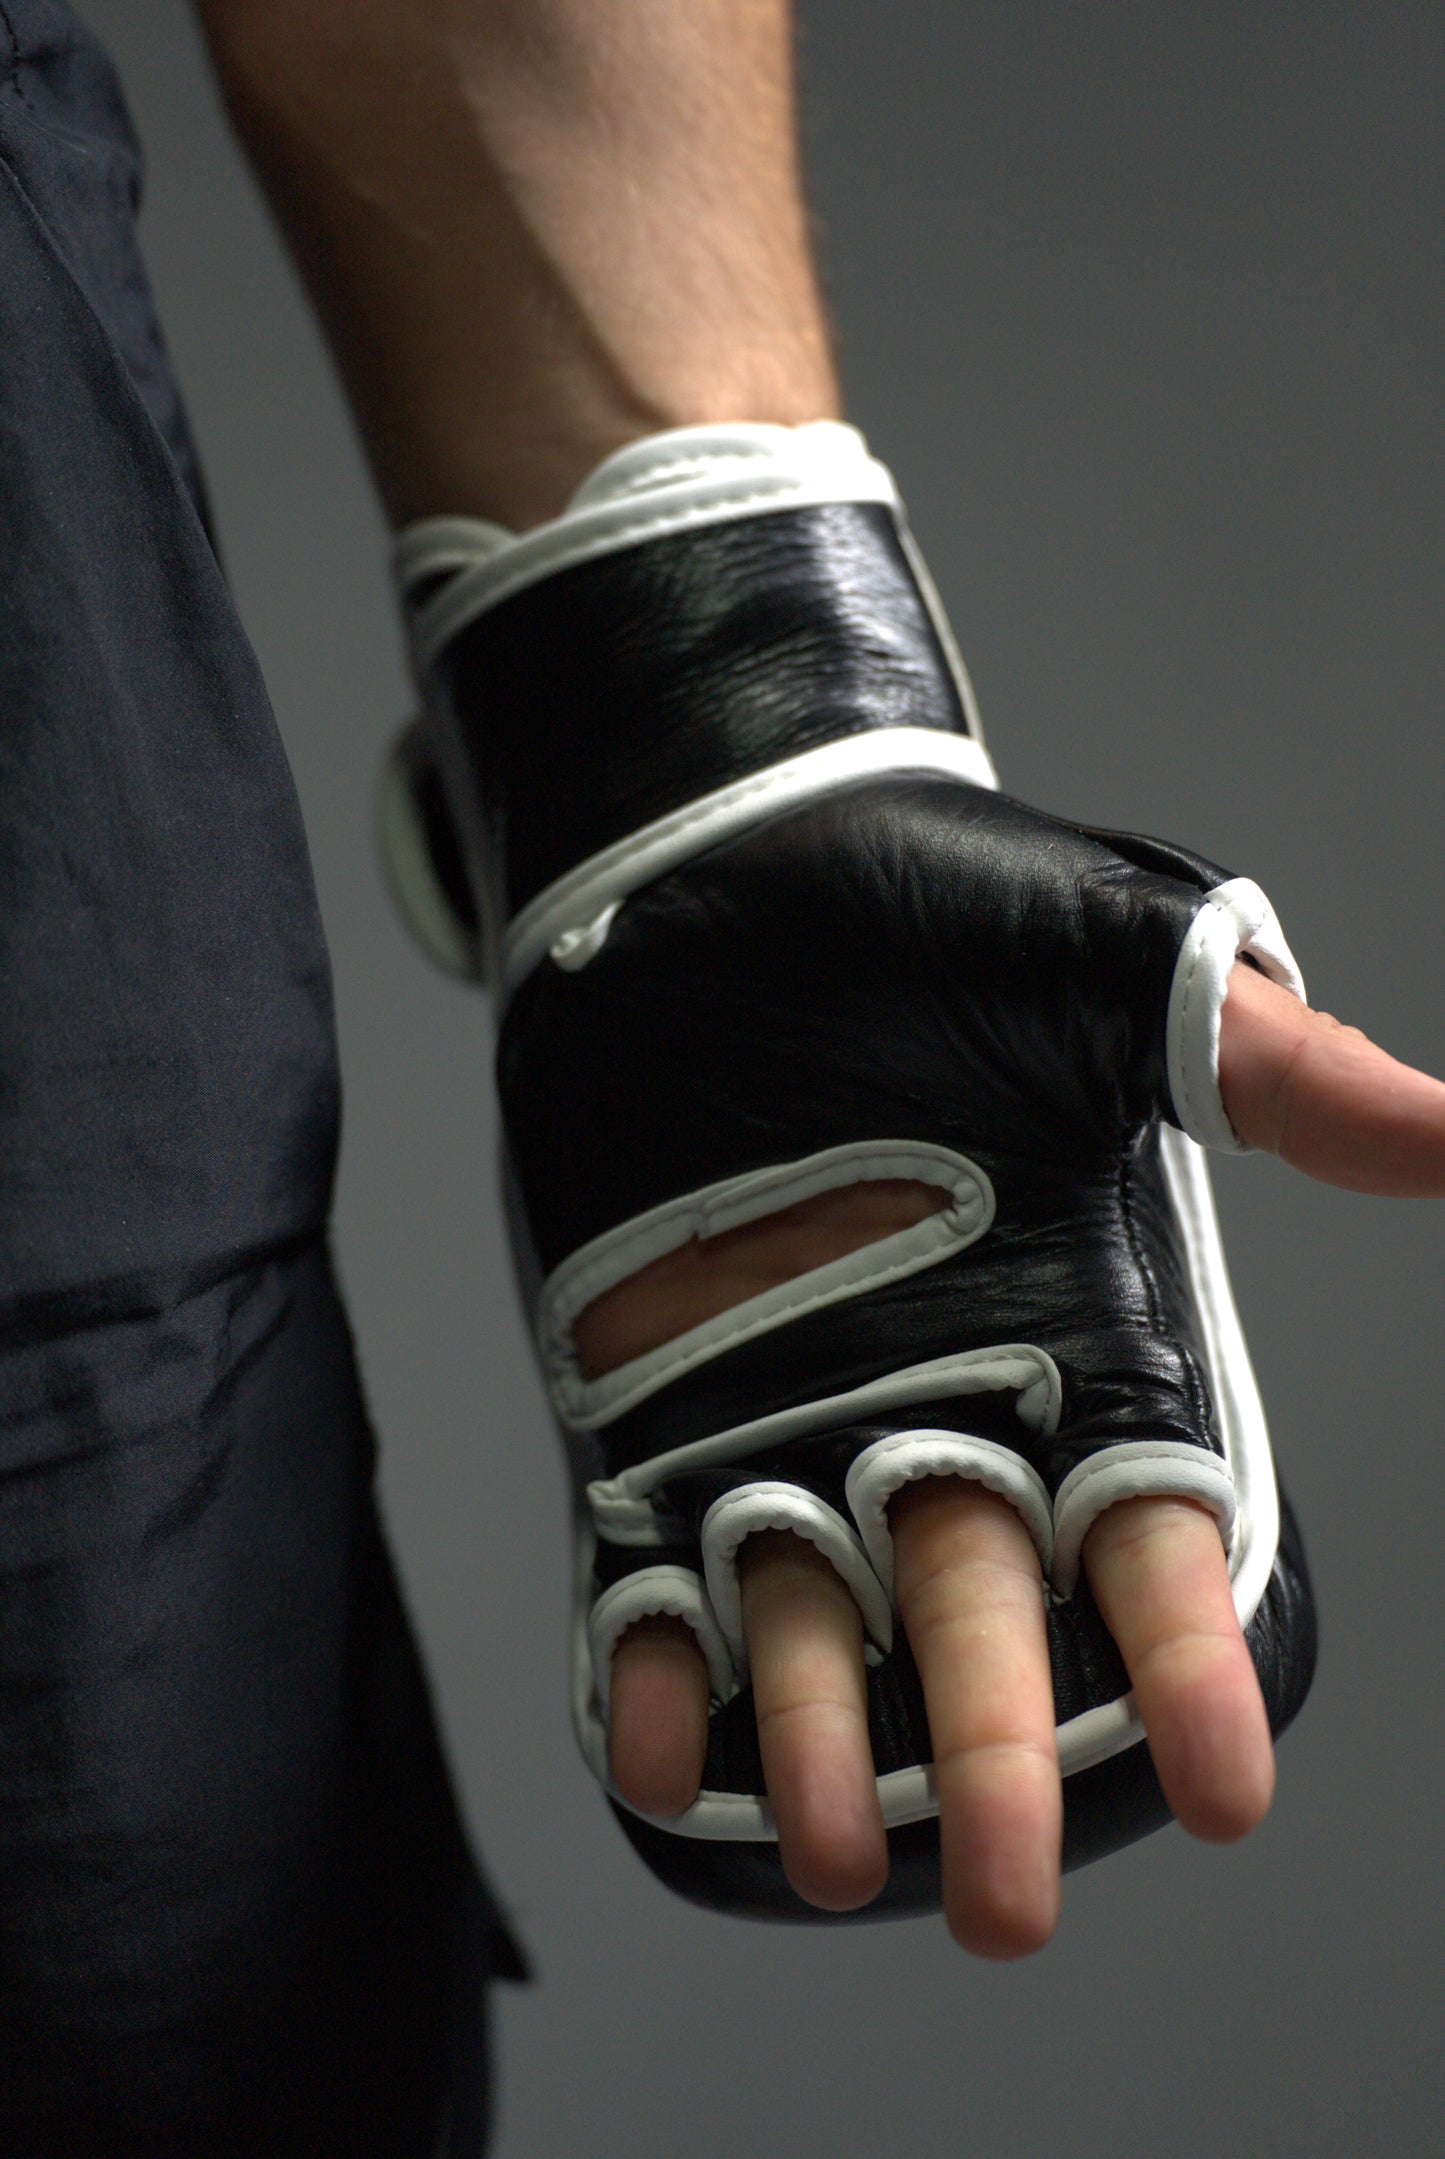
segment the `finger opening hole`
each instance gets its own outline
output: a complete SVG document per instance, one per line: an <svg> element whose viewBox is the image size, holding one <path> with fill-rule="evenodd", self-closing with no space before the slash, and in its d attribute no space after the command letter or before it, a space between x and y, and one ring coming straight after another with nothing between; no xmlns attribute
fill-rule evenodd
<svg viewBox="0 0 1445 2159"><path fill-rule="evenodd" d="M949 1207L952 1196L945 1187L910 1179L887 1179L853 1184L815 1195L772 1214L704 1239L694 1237L601 1293L580 1312L572 1325L577 1364L585 1381L597 1379L744 1302L908 1228Z"/></svg>

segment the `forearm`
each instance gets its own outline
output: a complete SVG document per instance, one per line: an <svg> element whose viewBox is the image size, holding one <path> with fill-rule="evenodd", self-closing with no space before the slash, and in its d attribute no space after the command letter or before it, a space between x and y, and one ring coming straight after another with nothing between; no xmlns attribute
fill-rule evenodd
<svg viewBox="0 0 1445 2159"><path fill-rule="evenodd" d="M796 422L834 414L837 395L811 263L797 166L787 0L307 0L196 0L232 115L306 277L340 363L383 497L394 520L465 511L521 527L557 513L579 480L614 447L657 428L736 419Z"/></svg>

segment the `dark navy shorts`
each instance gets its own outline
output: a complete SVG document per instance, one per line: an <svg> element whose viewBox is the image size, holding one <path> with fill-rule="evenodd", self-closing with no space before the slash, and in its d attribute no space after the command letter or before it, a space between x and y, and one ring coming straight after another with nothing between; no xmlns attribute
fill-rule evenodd
<svg viewBox="0 0 1445 2159"><path fill-rule="evenodd" d="M486 2140L485 1983L517 1962L467 1851L373 1502L373 1445L325 1243L337 1139L337 1083L328 969L297 806L266 695L208 541L197 470L135 247L138 154L109 63L59 0L0 0L0 2153L30 2159L474 2159Z"/></svg>

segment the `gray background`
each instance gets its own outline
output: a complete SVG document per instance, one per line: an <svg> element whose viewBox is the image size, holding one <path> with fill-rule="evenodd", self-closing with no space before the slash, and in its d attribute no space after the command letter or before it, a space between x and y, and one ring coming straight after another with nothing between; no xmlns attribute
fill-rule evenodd
<svg viewBox="0 0 1445 2159"><path fill-rule="evenodd" d="M1308 1530L1325 1630L1317 1690L1283 1749L1277 1808L1249 1844L1221 1854L1171 1832L1070 1882L1058 1943L1019 1968L972 1965L926 1922L849 1933L757 1931L676 1904L633 1861L576 1758L564 1714L564 1484L509 1286L492 1187L487 1013L413 957L383 903L368 836L374 769L408 696L384 571L384 531L314 328L222 125L181 0L84 0L121 61L152 158L144 238L212 482L238 602L265 664L306 810L335 964L348 1098L337 1241L385 1456L386 1500L472 1825L539 1968L539 1986L501 1994L502 2159L712 2159L725 2153L1026 2155L1066 2145L1075 2159L1445 2152L1439 1880L1441 1211L1315 1191L1268 1161L1223 1165L1219 1179L1240 1290L1286 1476ZM1437 5L927 5L808 0L802 44L812 182L853 412L898 473L975 674L1006 784L1051 808L1177 836L1267 884L1319 1001L1429 1068L1445 1069L1441 840L1442 280L1445 16Z"/></svg>

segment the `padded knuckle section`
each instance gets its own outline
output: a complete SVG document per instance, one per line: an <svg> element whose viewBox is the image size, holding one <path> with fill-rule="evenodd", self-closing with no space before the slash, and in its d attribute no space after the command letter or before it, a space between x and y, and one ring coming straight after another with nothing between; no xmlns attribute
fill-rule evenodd
<svg viewBox="0 0 1445 2159"><path fill-rule="evenodd" d="M1053 1555L1053 1519L1047 1490L1041 1478L1018 1454L994 1441L946 1430L920 1429L899 1432L880 1439L858 1456L847 1476L847 1495L864 1547L890 1599L894 1596L894 1546L888 1518L888 1503L909 1483L927 1478L954 1477L977 1483L1007 1499L1017 1510L1038 1552L1042 1568L1048 1573Z"/></svg>
<svg viewBox="0 0 1445 2159"><path fill-rule="evenodd" d="M1092 1525L1110 1506L1143 1496L1181 1498L1198 1503L1214 1516L1227 1555L1232 1550L1238 1510L1233 1476L1227 1462L1204 1447L1169 1441L1137 1441L1106 1448L1078 1465L1063 1482L1055 1496L1052 1583L1058 1595L1071 1596L1077 1582L1083 1544Z"/></svg>
<svg viewBox="0 0 1445 2159"><path fill-rule="evenodd" d="M673 1617L685 1623L694 1635L707 1667L710 1690L716 1702L727 1702L736 1691L737 1678L729 1648L712 1609L701 1579L693 1570L675 1565L645 1567L618 1580L595 1601L588 1617L588 1637L598 1704L605 1718L609 1707L612 1663L618 1643L632 1626L650 1617Z"/></svg>
<svg viewBox="0 0 1445 2159"><path fill-rule="evenodd" d="M856 1602L870 1641L876 1650L885 1653L892 1648L893 1626L890 1602L855 1531L828 1502L801 1486L780 1482L757 1482L739 1486L716 1499L702 1520L700 1540L708 1592L719 1624L740 1675L745 1677L748 1667L737 1559L743 1543L752 1535L771 1530L786 1531L806 1539L829 1561Z"/></svg>

